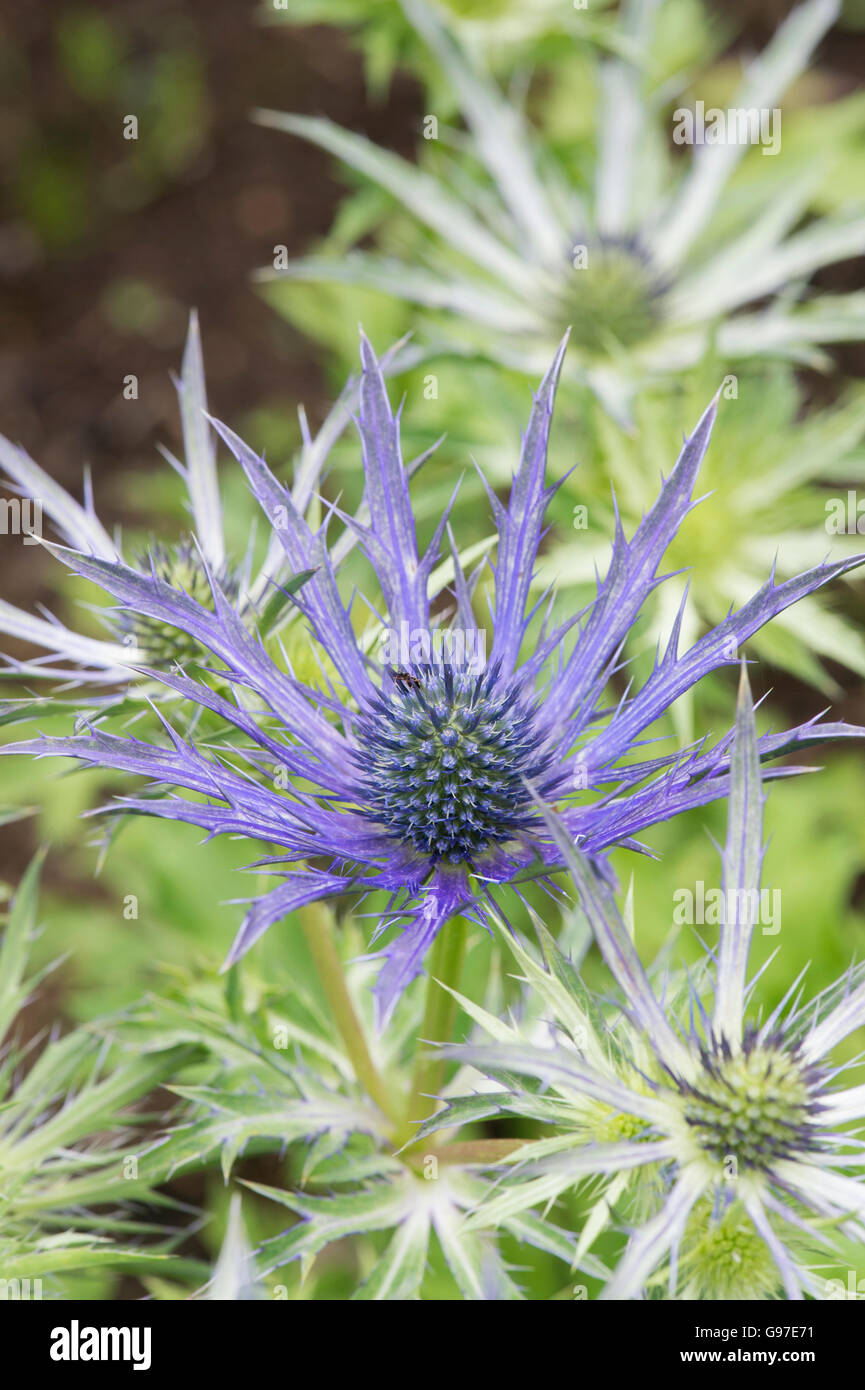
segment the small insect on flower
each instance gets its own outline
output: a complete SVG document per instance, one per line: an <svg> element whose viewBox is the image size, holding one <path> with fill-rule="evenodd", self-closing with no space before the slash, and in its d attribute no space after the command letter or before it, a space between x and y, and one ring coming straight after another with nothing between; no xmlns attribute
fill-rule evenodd
<svg viewBox="0 0 865 1390"><path fill-rule="evenodd" d="M392 632L410 632L432 653L443 631L430 612L451 507L443 514L425 551L419 549L406 466L380 363L362 337L358 427L365 479L364 501L356 517L331 509L317 531L261 458L224 424L213 425L237 459L273 530L290 572L308 577L292 597L328 681L326 694L274 660L215 564L202 557L211 599L178 588L156 569L138 573L114 557L52 548L75 573L101 586L140 622L166 624L218 658L218 684L190 671L141 666L142 673L223 722L230 748L194 743L163 719L167 743L117 736L98 727L74 738L41 738L4 747L2 752L58 755L151 778L157 795L121 798L115 808L195 824L214 834L243 835L277 848L280 884L253 902L226 961L233 965L274 922L313 900L380 889L393 896L373 939L390 932L376 989L379 1018L385 1021L443 926L458 913L488 925L493 886L563 872L567 861L538 804L559 806L564 829L603 877L606 852L619 844L638 850L642 830L728 793L732 734L650 758L642 757L653 724L706 674L736 663L742 644L771 618L863 560L861 555L823 564L780 584L773 579L683 653L678 651L685 596L666 643L645 683L611 704L606 694L629 633L662 578L658 570L667 547L693 506L694 483L714 425L717 399L708 406L630 542L617 522L607 574L588 608L557 626L529 594L549 503L558 488L546 480L546 456L555 393L567 343L563 341L535 396L508 502L488 491L497 531L496 559L467 577L453 541L450 635L478 632L472 597L481 576L489 583L492 633L490 656L480 670L466 642L449 643L447 660L423 665L402 661L384 675L368 657L369 645L336 581L346 543L358 545L377 582L369 606ZM859 728L810 723L759 739L760 758L770 760L804 743L861 736ZM327 532L341 517L346 530L332 543ZM267 773L274 763L284 772L277 787ZM195 799L165 792L166 786L194 793Z"/></svg>
<svg viewBox="0 0 865 1390"><path fill-rule="evenodd" d="M420 677L404 670L398 669L387 668L388 672L393 682L399 689L410 690L420 689L423 683Z"/></svg>

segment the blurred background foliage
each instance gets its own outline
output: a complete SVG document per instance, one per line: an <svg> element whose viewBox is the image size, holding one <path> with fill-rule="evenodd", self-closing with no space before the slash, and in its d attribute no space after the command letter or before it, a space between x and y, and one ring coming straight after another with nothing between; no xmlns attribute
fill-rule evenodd
<svg viewBox="0 0 865 1390"><path fill-rule="evenodd" d="M381 351L408 326L403 305L358 290L253 285L252 276L280 244L296 257L328 237L331 249L346 246L393 209L313 148L249 123L254 105L325 115L412 159L425 111L453 116L453 101L392 0L288 0L288 8L225 0L143 0L15 6L0 3L0 426L68 487L78 488L83 464L92 465L100 515L142 538L184 528L180 485L157 455L157 443L177 449L179 430L170 373L178 369L189 305L200 312L211 407L284 470L299 443L296 407L304 402L314 425L323 418L353 356L358 317ZM208 991L230 1015L228 985L214 976L233 935L239 909L226 904L249 887L234 871L253 856L231 841L198 848L195 829L141 821L122 825L104 854L97 823L79 818L119 783L92 773L60 776L54 766L9 760L2 766L2 807L39 807L31 818L0 823L0 877L6 902L38 845L47 844L36 968L64 957L30 1002L22 1025L27 1037L58 1021L71 1027L132 1006L144 993ZM865 782L862 753L830 752L821 773L771 787L765 820L771 838L763 883L782 891L782 929L757 941L756 964L777 952L762 978L759 997L770 1007L807 964L815 993L865 950ZM532 112L552 145L579 166L589 115L582 92L596 50L618 52L614 5L592 4L590 16L549 0L447 0L499 77L519 84L536 67ZM489 366L442 363L438 402L425 398L423 368L404 378L406 434L415 452L438 436L446 400L449 436L416 489L422 528L428 535L458 472L467 473L456 517L461 542L479 540L489 531L470 451L502 486L515 462L528 404L526 378ZM848 343L834 351L832 374L785 370L749 379L750 402L729 402L708 464L709 508L730 505L732 481L785 467L777 437L794 439L816 409L861 415L865 349ZM850 0L794 99L785 131L804 155L831 145L841 159L814 195L815 212L832 209L840 191L865 182L865 102L856 87L865 57L865 5ZM653 492L660 466L669 467L715 364L709 362L671 397L641 401L633 436L597 419L576 438L556 436L557 464L588 460L591 496L573 474L561 517L588 501L598 537L609 535L609 483ZM634 879L639 944L647 959L667 950L694 959L698 931L671 925L675 889L715 881L725 808L709 807L647 836L659 859L615 855L622 883ZM829 697L835 717L865 724L863 659L835 660L817 632L797 669L778 624L758 648L751 676L764 728L808 717ZM789 5L681 1L663 47L671 69L709 65L704 100L723 104L742 56L763 45ZM73 602L38 549L5 535L0 538L0 592L20 606ZM228 1209L223 1180L215 1168L176 1180L173 1195L209 1210L212 1219L182 1247L193 1261L215 1259ZM259 945L251 974L274 983L311 972L300 934L286 922ZM586 558L603 562L604 543L576 553L563 521L547 542L547 572L584 584ZM95 1276L82 1296L184 1295L183 1288L117 1272ZM734 676L715 678L700 697L698 729L725 730L734 709ZM703 563L713 540L712 512L701 508L684 529L674 565ZM828 456L819 477L827 496L845 479L861 480L865 455L855 430L845 438L837 472ZM224 467L226 516L241 549L251 507L237 471ZM310 1297L345 1297L355 1277L349 1265L327 1260ZM820 517L804 516L794 492L777 503L814 548L830 549ZM479 930L472 941L465 990L491 978L493 948ZM817 283L831 292L862 288L862 259L821 271ZM246 1214L253 1241L284 1228L279 1212L251 1200ZM350 436L336 454L338 486L352 502L359 486ZM251 1158L241 1173L274 1182L293 1170L289 1159ZM706 615L715 620L738 593L745 565L732 556L730 592L713 594ZM760 516L755 572L771 564L773 509ZM862 588L838 588L831 606L862 624ZM536 1259L536 1297L553 1297L561 1281L554 1262ZM591 953L586 977L601 989L606 976ZM122 399L123 377L138 376L138 400ZM138 139L122 138L127 116L138 118ZM751 177L773 177L772 161L759 161Z"/></svg>

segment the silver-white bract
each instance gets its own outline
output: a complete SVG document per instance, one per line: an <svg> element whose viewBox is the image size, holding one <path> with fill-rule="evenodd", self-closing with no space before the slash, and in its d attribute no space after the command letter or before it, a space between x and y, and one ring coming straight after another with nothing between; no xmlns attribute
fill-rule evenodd
<svg viewBox="0 0 865 1390"><path fill-rule="evenodd" d="M181 417L185 464L164 449L164 457L184 480L194 542L187 547L193 558L197 551L206 566L219 575L232 577L239 611L258 610L286 579L288 571L277 529L271 531L263 561L252 573L251 546L245 557L231 557L227 549L217 468L214 431L207 417L207 398L198 318L192 311L179 379L176 383ZM129 632L117 631L117 640L102 640L61 622L54 614L39 617L0 599L0 632L37 646L43 654L27 661L3 660L18 675L114 685L138 678L133 668L147 664L148 654ZM0 435L0 470L8 487L38 501L63 541L78 552L111 562L122 562L150 573L147 557L125 554L119 536L110 534L96 513L89 473L84 474L84 504L77 501L19 447ZM349 422L357 400L357 380L350 377L317 433L312 435L302 406L299 410L302 443L294 468L290 497L302 517L310 514L330 451ZM383 356L383 366L408 365L417 358L414 348L407 351L403 340ZM351 549L351 537L342 551Z"/></svg>
<svg viewBox="0 0 865 1390"><path fill-rule="evenodd" d="M572 353L570 370L587 382L611 412L624 419L633 390L649 376L673 374L698 362L712 345L723 361L770 357L820 365L827 361L821 345L865 337L865 294L814 294L808 280L821 267L858 255L865 240L865 210L860 202L801 225L824 169L824 154L795 169L779 191L775 178L764 177L742 197L731 198L731 180L751 147L737 136L672 154L666 92L656 92L636 61L618 55L599 62L593 185L581 192L460 37L428 0L401 0L406 15L446 75L468 131L447 160L435 140L436 172L422 157L418 166L325 118L260 111L260 122L311 141L384 190L426 231L422 265L368 251L300 259L261 277L359 286L402 298L426 313L452 315L444 331L438 318L432 337L456 350L482 351L494 360L536 376L565 328L586 313L595 341ZM807 0L781 25L761 55L746 67L729 110L770 114L805 67L839 11L837 0ZM622 9L618 31L627 50L647 52L664 7L653 0L630 0ZM636 339L618 333L631 293L640 301ZM591 280L613 259L610 286L595 291ZM585 249L585 265L575 270L577 248Z"/></svg>

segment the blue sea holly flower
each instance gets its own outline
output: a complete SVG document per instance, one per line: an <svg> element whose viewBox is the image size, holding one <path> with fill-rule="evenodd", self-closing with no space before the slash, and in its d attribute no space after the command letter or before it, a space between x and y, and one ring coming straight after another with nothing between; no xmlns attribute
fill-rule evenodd
<svg viewBox="0 0 865 1390"><path fill-rule="evenodd" d="M225 721L234 741L224 751L198 746L163 721L168 739L164 746L92 727L87 734L22 742L3 751L62 756L150 778L149 796L119 798L117 807L263 841L279 849L266 863L283 876L275 888L252 902L225 964L235 963L272 924L312 900L382 888L395 895L378 931L400 928L387 944L376 989L380 1018L385 1020L437 934L455 913L486 922L491 886L562 870L566 860L537 803L555 803L567 832L603 873L605 852L617 844L639 849L638 835L649 826L729 793L732 734L649 760L640 757L648 728L701 677L736 660L740 645L770 618L865 557L825 563L779 585L771 578L749 601L680 655L676 647L684 600L668 642L643 686L608 706L602 698L646 597L660 582L659 561L692 503L696 475L711 433L717 402L708 407L630 542L617 524L610 565L589 608L553 629L528 599L547 506L556 486L546 484L545 463L554 396L565 348L563 341L536 395L507 503L488 492L499 539L492 571L492 637L484 669L453 641L441 660L442 625L430 612L429 590L448 521L448 507L426 551L419 550L399 432L379 364L364 337L357 426L365 476L365 501L355 518L331 510L315 531L262 460L222 423L214 426L237 459L282 545L289 570L315 574L293 597L333 678L314 690L273 661L202 553L212 597L208 605L169 584L155 567L143 574L110 557L53 548L74 572L98 584L130 612L185 633L219 660L218 691L177 669L144 673ZM338 585L328 532L336 514L357 541L376 578L384 607L379 634L410 634L409 651L399 666L376 662ZM851 726L810 722L783 734L765 734L758 743L763 760L801 745L862 734ZM454 608L447 632L474 630L472 590L451 540ZM163 792L166 786L198 793L198 801Z"/></svg>
<svg viewBox="0 0 865 1390"><path fill-rule="evenodd" d="M207 400L203 358L197 315L192 312L177 387L183 441L184 463L165 450L165 458L182 478L196 544L188 536L174 543L162 540L139 552L106 529L96 510L90 478L85 474L83 504L63 489L22 449L0 434L0 482L29 501L40 531L43 513L61 540L79 552L110 562L120 562L146 574L152 571L175 589L181 589L207 608L211 603L210 576L215 577L238 611L247 617L265 612L271 603L275 627L293 612L279 597L291 583L283 548L274 532L260 563L253 570L251 548L245 557L232 556L225 532L213 431L206 414ZM131 608L96 610L100 620L109 630L109 638L97 638L50 615L39 617L0 599L0 631L36 647L40 653L28 660L7 659L12 672L33 679L67 679L74 683L112 687L126 684L141 665L161 667L198 660L202 653L193 637ZM315 437L311 434L302 408L299 412L303 440L290 489L293 506L305 517L317 500L317 491L331 448L349 422L356 398L356 381L351 377ZM382 361L387 367L406 366L418 356L399 342Z"/></svg>
<svg viewBox="0 0 865 1390"><path fill-rule="evenodd" d="M485 1114L543 1119L549 1134L517 1147L483 1205L468 1220L469 1229L487 1229L591 1183L592 1197L573 1257L581 1261L611 1221L626 1225L630 1238L600 1297L619 1300L650 1296L708 1299L826 1296L827 1281L817 1275L840 1236L858 1244L865 1238L865 1085L838 1083L847 1066L834 1053L865 1021L865 966L853 967L820 995L806 999L800 976L773 1010L763 1014L752 995L760 972L748 976L749 950L760 915L763 795L753 706L743 669L730 781L728 831L722 860L725 908L717 939L680 987L670 971L653 983L635 950L632 903L621 915L614 897L548 810L549 826L573 874L580 901L618 989L605 1007L591 1005L574 969L543 930L545 961L541 966L514 940L521 972L544 1001L546 1031L503 1022L471 1005L475 1019L494 1039L447 1047L447 1054L484 1073L489 1082L482 1098L457 1096L425 1126L421 1136Z"/></svg>

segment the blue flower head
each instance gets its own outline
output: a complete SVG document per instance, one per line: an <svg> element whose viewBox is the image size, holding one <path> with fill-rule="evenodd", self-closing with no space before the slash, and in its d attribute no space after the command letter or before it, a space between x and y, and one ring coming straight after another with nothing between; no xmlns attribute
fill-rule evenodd
<svg viewBox="0 0 865 1390"><path fill-rule="evenodd" d="M448 918L461 912L482 921L491 886L563 869L562 849L543 816L544 803L555 803L565 831L602 872L605 852L618 844L638 849L641 830L729 793L732 734L664 756L643 758L646 732L673 702L709 672L737 662L741 645L771 617L865 558L826 563L780 585L771 578L749 601L680 655L677 646L685 597L667 643L641 689L628 689L613 708L601 703L629 631L656 585L665 549L692 506L696 476L710 437L717 402L707 408L630 542L617 522L609 568L588 608L557 626L528 597L553 485L546 483L546 453L563 344L536 394L507 503L487 490L497 530L489 657L471 605L476 575L466 577L448 527L449 507L421 555L395 417L373 349L364 337L357 420L365 481L364 503L354 517L332 509L314 530L261 458L220 422L212 423L242 467L294 573L315 572L294 597L319 652L327 692L311 688L273 659L202 552L211 594L207 604L168 583L155 562L145 574L101 554L53 547L62 561L148 623L174 628L216 657L221 681L205 684L182 671L144 668L142 673L225 722L231 744L206 750L172 727L160 705L164 744L115 735L93 724L85 735L24 741L3 751L59 755L140 775L152 783L150 796L118 798L117 808L200 825L212 835L237 834L277 846L278 885L251 903L225 964L235 963L273 923L310 901L383 888L394 895L381 929L400 927L387 947L376 988L380 1019L385 1020ZM376 662L360 639L337 581L341 558L358 543L375 576L385 611L380 618L395 659ZM782 734L765 734L758 745L763 762L804 744L865 733L848 725L811 722ZM447 528L453 567L453 611L446 625L431 614L429 592ZM327 534L337 521L345 529L334 545Z"/></svg>

